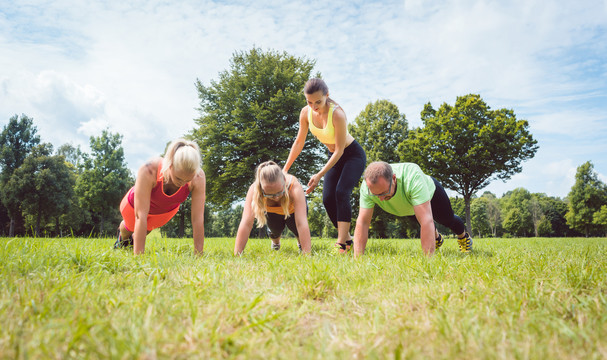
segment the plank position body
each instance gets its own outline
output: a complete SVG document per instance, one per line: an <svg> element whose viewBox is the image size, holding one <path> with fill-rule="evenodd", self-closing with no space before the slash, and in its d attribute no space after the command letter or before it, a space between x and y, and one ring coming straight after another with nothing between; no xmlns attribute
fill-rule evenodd
<svg viewBox="0 0 607 360"><path fill-rule="evenodd" d="M364 254L368 238L369 227L371 222L374 206L377 205L387 212L399 216L405 216L414 217L420 225L421 247L425 254L429 256L444 243L442 236L435 228L434 221L446 226L458 235L458 244L461 252L472 252L472 241L461 218L454 214L450 201L443 187L433 178L423 173L417 164L409 163L390 164L379 161L370 163L365 171L363 184L360 189L360 208L354 235L354 252L356 257Z"/></svg>
<svg viewBox="0 0 607 360"><path fill-rule="evenodd" d="M204 247L204 214L206 178L201 166L201 157L199 147L193 142L182 139L174 140L168 147L165 156L153 159L140 167L138 171L134 187L129 190L121 202L120 209L123 219L119 227L119 235L114 248L133 247L134 254L144 253L146 237L149 232L166 224L177 212L181 203L191 194L192 198L191 216L195 253L201 255Z"/></svg>

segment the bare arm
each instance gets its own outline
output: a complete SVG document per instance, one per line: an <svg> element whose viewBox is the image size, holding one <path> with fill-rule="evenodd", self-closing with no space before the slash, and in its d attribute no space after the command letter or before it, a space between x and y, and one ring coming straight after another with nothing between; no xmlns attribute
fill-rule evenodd
<svg viewBox="0 0 607 360"><path fill-rule="evenodd" d="M295 182L291 188L290 193L290 197L294 204L295 212L293 216L295 216L295 221L298 233L299 240L304 254L311 254L311 239L308 221L307 218L307 212L306 201L303 189L300 183L296 179Z"/></svg>
<svg viewBox="0 0 607 360"><path fill-rule="evenodd" d="M332 155L324 166L317 174L313 175L308 184L308 188L306 192L308 194L313 191L323 177L339 160L343 154L346 144L347 123L345 113L339 108L334 110L332 118L335 132L335 147Z"/></svg>
<svg viewBox="0 0 607 360"><path fill-rule="evenodd" d="M197 255L202 255L204 246L204 212L206 196L206 180L205 173L201 170L192 180L190 185L191 187L192 202L191 217L193 232L194 250Z"/></svg>
<svg viewBox="0 0 607 360"><path fill-rule="evenodd" d="M238 255L242 254L247 243L251 231L254 224L254 217L251 205L253 193L251 185L248 191L246 197L242 216L240 224L238 229L236 238L235 242L234 255Z"/></svg>
<svg viewBox="0 0 607 360"><path fill-rule="evenodd" d="M135 183L134 197L135 225L133 231L133 237L134 245L133 250L134 254L140 254L145 252L145 244L147 233L147 217L149 213L151 194L152 190L156 183L156 179L159 159L147 163L138 169L137 177Z"/></svg>
<svg viewBox="0 0 607 360"><path fill-rule="evenodd" d="M301 110L300 115L299 123L300 123L297 136L293 144L283 169L284 172L287 173L292 165L303 149L307 135L308 131L307 106Z"/></svg>
<svg viewBox="0 0 607 360"><path fill-rule="evenodd" d="M422 204L414 206L414 212L417 219L419 223L421 228L420 232L421 242L422 249L425 255L430 256L434 253L435 249L435 229L431 206L430 200Z"/></svg>
<svg viewBox="0 0 607 360"><path fill-rule="evenodd" d="M354 242L354 256L358 257L364 254L368 239L368 234L370 223L372 219L373 212L374 208L360 208L358 217L356 223L353 242Z"/></svg>

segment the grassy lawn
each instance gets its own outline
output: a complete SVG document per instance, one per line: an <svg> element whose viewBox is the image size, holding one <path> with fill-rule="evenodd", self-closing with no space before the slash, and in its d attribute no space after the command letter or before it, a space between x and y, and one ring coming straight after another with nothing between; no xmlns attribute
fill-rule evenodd
<svg viewBox="0 0 607 360"><path fill-rule="evenodd" d="M408 358L473 359L607 359L607 238L475 239L475 253L468 255L458 253L456 241L451 237L431 260L423 257L418 240L370 240L367 255L359 260L333 253L333 240L313 239L313 257L298 256L295 239L284 239L281 251L271 251L269 240L250 240L243 257L232 256L234 238L206 238L204 257L194 257L192 240L155 238L148 241L145 255L136 257L124 250L112 250L113 239L67 239L0 238L0 358L28 359L32 358L201 359L218 358L257 359L273 358L292 359Z"/></svg>

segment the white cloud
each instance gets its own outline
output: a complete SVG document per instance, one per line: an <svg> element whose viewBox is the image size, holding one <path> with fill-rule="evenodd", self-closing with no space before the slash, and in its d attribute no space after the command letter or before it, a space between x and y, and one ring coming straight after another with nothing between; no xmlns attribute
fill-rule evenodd
<svg viewBox="0 0 607 360"><path fill-rule="evenodd" d="M43 138L58 145L67 140L88 143L88 137L107 127L124 135L125 154L131 168L164 150L165 143L193 128L198 100L194 82L198 77L206 86L228 67L234 51L247 51L254 46L282 51L317 61L315 71L320 71L330 87L331 94L345 109L351 122L368 102L386 98L398 105L413 126L420 126L419 113L428 100L436 107L445 102L453 104L457 96L478 92L492 108L512 108L518 117L528 119L534 135L541 145L537 157L524 165L523 172L502 185L490 185L508 191L519 185L533 191L566 196L571 169L591 159L599 173L607 173L605 137L607 133L607 30L607 2L598 0L543 2L539 0L504 2L470 0L454 1L357 1L309 2L273 1L265 3L196 1L165 2L159 1L83 2L61 0L50 2L30 1L0 5L0 120L22 112L34 118Z"/></svg>

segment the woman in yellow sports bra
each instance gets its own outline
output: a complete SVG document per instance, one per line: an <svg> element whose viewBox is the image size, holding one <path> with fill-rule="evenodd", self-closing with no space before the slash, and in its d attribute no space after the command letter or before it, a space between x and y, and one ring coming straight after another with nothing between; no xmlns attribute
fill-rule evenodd
<svg viewBox="0 0 607 360"><path fill-rule="evenodd" d="M307 219L307 204L302 186L294 176L283 173L278 165L272 161L268 161L259 165L256 171L256 179L247 192L244 208L235 243L234 254L238 255L243 253L255 220L260 228L267 225L270 231L270 237L272 241L272 249L280 250L280 237L286 225L297 237L300 250L304 253L309 254L311 250L311 243L309 227Z"/></svg>
<svg viewBox="0 0 607 360"><path fill-rule="evenodd" d="M350 199L354 188L359 182L363 173L366 163L366 155L360 144L348 133L346 115L336 102L329 97L328 87L322 79L315 78L307 81L304 87L304 93L308 105L301 109L299 121L300 125L297 136L293 144L283 170L286 174L303 149L308 129L328 148L328 160L324 167L316 174L311 177L306 194L311 193L324 176L323 193L323 203L330 219L339 232L336 246L340 252L347 252L352 247L352 239L350 233L350 226L352 215Z"/></svg>

